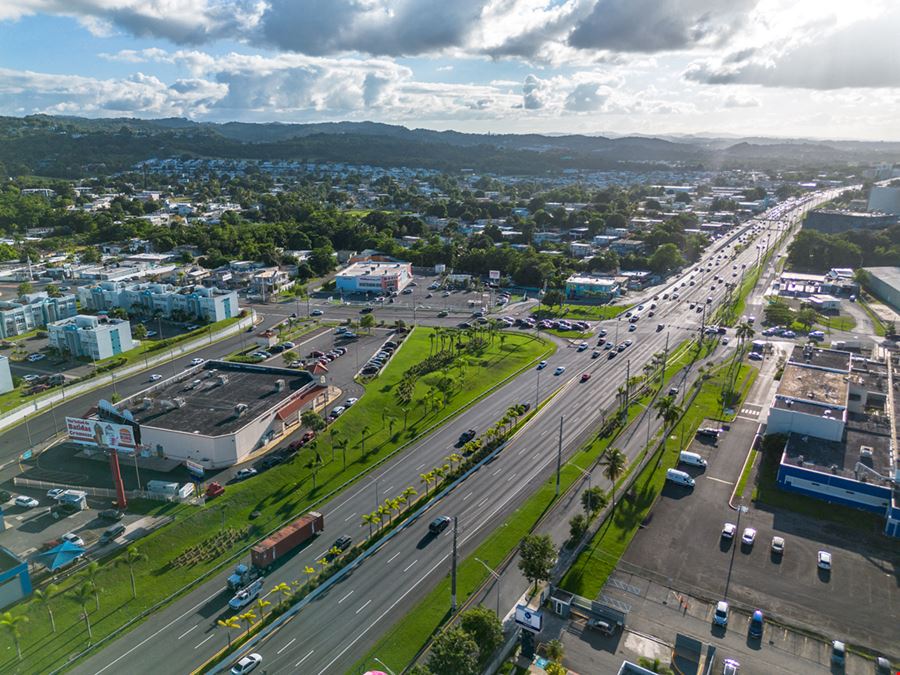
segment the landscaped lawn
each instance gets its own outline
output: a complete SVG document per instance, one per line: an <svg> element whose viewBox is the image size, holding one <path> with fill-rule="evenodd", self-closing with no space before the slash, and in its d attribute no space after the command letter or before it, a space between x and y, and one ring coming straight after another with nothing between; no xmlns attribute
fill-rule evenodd
<svg viewBox="0 0 900 675"><path fill-rule="evenodd" d="M592 321L602 320L613 318L626 311L634 305L630 304L606 305L588 305L566 304L561 307L557 306L550 308L544 305L538 305L531 313L536 319L553 318L558 319L562 318Z"/></svg>
<svg viewBox="0 0 900 675"><path fill-rule="evenodd" d="M132 600L127 566L113 565L111 560L102 561L97 579L100 587L100 611L95 611L93 598L87 605L95 642L264 534L305 511L336 488L364 472L407 441L470 404L493 385L551 353L555 347L525 334L500 334L481 354L463 356L461 366L448 369L457 380L446 405L440 409L415 403L409 407L406 422L392 392L406 370L429 354L431 329L418 328L409 337L380 377L368 384L366 394L335 423L333 438L338 449L342 438L347 440L347 470L343 470L339 448L332 462L331 433L321 433L316 449L308 446L286 464L275 467L258 478L227 486L226 493L204 507L169 507L174 522L140 540L136 547L150 558L135 567L138 599ZM87 635L80 608L68 592L85 581L83 576L61 582L63 594L52 604L58 632L52 635L45 607L37 603L13 607L13 614L24 613L30 618L21 638L24 660L17 672L40 673L51 671L87 646ZM219 552L209 560L188 566L172 566L172 561L181 553L220 533L225 529L240 533L233 542L216 544ZM441 373L420 377L413 401L425 398ZM9 648L0 659L0 671L11 672L16 669L15 651ZM316 488L308 465L317 449L325 463L316 474ZM271 584L293 581L296 576L280 579L276 571ZM420 491L421 484L413 480L414 487ZM251 521L250 512L259 512ZM398 495L405 486L397 486Z"/></svg>

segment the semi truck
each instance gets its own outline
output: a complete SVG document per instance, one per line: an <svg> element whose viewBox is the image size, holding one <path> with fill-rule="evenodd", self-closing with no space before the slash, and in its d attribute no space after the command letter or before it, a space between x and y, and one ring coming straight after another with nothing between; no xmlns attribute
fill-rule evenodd
<svg viewBox="0 0 900 675"><path fill-rule="evenodd" d="M324 519L322 514L318 512L309 512L274 533L256 545L251 550L251 564L240 563L235 567L233 572L228 578L226 583L229 590L236 591L243 589L260 577L273 566L275 562L324 530Z"/></svg>

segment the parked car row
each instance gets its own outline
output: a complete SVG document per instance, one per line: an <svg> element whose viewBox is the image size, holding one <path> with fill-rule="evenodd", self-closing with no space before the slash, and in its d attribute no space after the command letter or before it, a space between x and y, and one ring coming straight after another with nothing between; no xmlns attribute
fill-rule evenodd
<svg viewBox="0 0 900 675"><path fill-rule="evenodd" d="M399 345L397 340L389 339L383 343L381 348L364 366L361 370L361 374L367 376L373 376L378 374L394 353Z"/></svg>

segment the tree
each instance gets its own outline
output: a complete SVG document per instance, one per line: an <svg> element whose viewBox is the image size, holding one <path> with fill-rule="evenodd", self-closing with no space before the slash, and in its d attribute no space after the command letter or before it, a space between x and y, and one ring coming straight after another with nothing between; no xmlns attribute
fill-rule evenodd
<svg viewBox="0 0 900 675"><path fill-rule="evenodd" d="M256 614L252 611L248 611L239 615L238 618L241 622L246 624L246 632L249 632L253 624L256 620Z"/></svg>
<svg viewBox="0 0 900 675"><path fill-rule="evenodd" d="M56 632L55 620L51 605L51 601L59 591L58 586L54 584L50 584L43 590L39 589L33 590L33 602L37 602L43 604L47 610L51 625L52 633Z"/></svg>
<svg viewBox="0 0 900 675"><path fill-rule="evenodd" d="M434 675L478 675L480 671L477 656L479 652L479 646L466 631L459 627L450 629L438 635L432 644L427 666Z"/></svg>
<svg viewBox="0 0 900 675"><path fill-rule="evenodd" d="M369 313L361 317L359 321L359 327L366 329L367 332L371 333L371 329L376 325L376 321L373 314Z"/></svg>
<svg viewBox="0 0 900 675"><path fill-rule="evenodd" d="M549 660L559 663L562 661L564 654L564 647L558 639L552 639L545 646L545 654Z"/></svg>
<svg viewBox="0 0 900 675"><path fill-rule="evenodd" d="M373 527L375 523L379 521L378 513L372 512L374 513L363 514L362 519L364 526L366 523L369 527L369 537L371 538L373 534Z"/></svg>
<svg viewBox="0 0 900 675"><path fill-rule="evenodd" d="M662 418L664 426L664 431L674 425L681 416L683 411L675 402L675 396L666 396L656 401L655 405L657 412L657 418Z"/></svg>
<svg viewBox="0 0 900 675"><path fill-rule="evenodd" d="M525 577L536 587L538 582L549 580L551 571L556 562L557 554L554 544L549 535L535 535L529 534L522 539L519 549L520 560L519 567Z"/></svg>
<svg viewBox="0 0 900 675"><path fill-rule="evenodd" d="M265 612L265 608L271 605L271 602L263 598L258 598L256 604L256 605L260 612L260 618L264 620Z"/></svg>
<svg viewBox="0 0 900 675"><path fill-rule="evenodd" d="M766 323L772 325L790 325L793 321L794 312L786 303L777 299L770 301L764 309L764 318Z"/></svg>
<svg viewBox="0 0 900 675"><path fill-rule="evenodd" d="M613 508L615 508L615 485L619 477L623 474L627 464L627 456L619 449L615 447L608 449L600 463L604 468L604 476L612 482Z"/></svg>
<svg viewBox="0 0 900 675"><path fill-rule="evenodd" d="M94 561L88 564L85 569L85 575L94 594L96 609L98 612L100 609L99 599L100 589L97 583L97 578L101 568L99 562Z"/></svg>
<svg viewBox="0 0 900 675"><path fill-rule="evenodd" d="M301 418L301 424L306 427L314 431L318 432L326 426L325 420L319 414L311 410L309 410L302 413Z"/></svg>
<svg viewBox="0 0 900 675"><path fill-rule="evenodd" d="M807 307L798 311L796 315L796 320L803 326L805 330L809 331L815 323L818 316L815 310Z"/></svg>
<svg viewBox="0 0 900 675"><path fill-rule="evenodd" d="M52 298L59 298L62 294L58 285L52 283L47 285L44 289L48 296Z"/></svg>
<svg viewBox="0 0 900 675"><path fill-rule="evenodd" d="M0 617L0 626L10 634L14 641L19 661L23 660L19 642L21 635L19 624L25 623L29 621L28 617L24 615L15 615L10 612L4 612Z"/></svg>
<svg viewBox="0 0 900 675"><path fill-rule="evenodd" d="M146 326L142 323L138 323L132 327L132 337L137 340L144 340L147 336L147 330Z"/></svg>
<svg viewBox="0 0 900 675"><path fill-rule="evenodd" d="M479 662L481 666L485 666L494 652L503 643L503 633L501 621L494 612L482 606L476 606L462 614L460 618L460 627L477 643L479 650Z"/></svg>
<svg viewBox="0 0 900 675"><path fill-rule="evenodd" d="M94 589L90 581L84 583L73 591L73 595L76 602L81 606L82 612L82 617L84 618L88 632L89 640L93 640L91 624L88 611L86 605L94 595Z"/></svg>
<svg viewBox="0 0 900 675"><path fill-rule="evenodd" d="M147 555L141 552L134 546L129 546L125 551L123 555L116 559L116 565L127 565L129 570L132 594L132 598L136 600L136 589L134 571L134 566L138 563L148 559Z"/></svg>
<svg viewBox="0 0 900 675"><path fill-rule="evenodd" d="M33 291L33 286L31 282L27 281L22 281L24 282L19 283L17 289L18 296L20 297L24 295L29 294Z"/></svg>
<svg viewBox="0 0 900 675"><path fill-rule="evenodd" d="M591 515L601 510L607 505L608 501L602 488L598 486L594 486L583 491L581 495L581 500L582 506L586 514Z"/></svg>
<svg viewBox="0 0 900 675"><path fill-rule="evenodd" d="M233 616L226 619L217 621L217 625L227 629L228 645L230 649L232 643L231 630L240 628L238 616Z"/></svg>
<svg viewBox="0 0 900 675"><path fill-rule="evenodd" d="M565 300L565 296L563 292L557 289L548 289L544 294L541 300L541 303L551 308L555 305L563 306Z"/></svg>
<svg viewBox="0 0 900 675"><path fill-rule="evenodd" d="M650 257L647 262L648 266L650 270L659 274L664 274L669 271L682 266L685 262L678 247L673 243L667 243L658 246L656 250Z"/></svg>
<svg viewBox="0 0 900 675"><path fill-rule="evenodd" d="M293 591L290 585L284 582L280 582L280 583L274 586L271 590L272 593L281 593L281 598L278 604L280 605L288 599L292 595Z"/></svg>
<svg viewBox="0 0 900 675"><path fill-rule="evenodd" d="M569 521L570 530L569 539L572 545L580 540L584 535L588 528L589 522L586 516L579 513L572 517Z"/></svg>
<svg viewBox="0 0 900 675"><path fill-rule="evenodd" d="M286 366L298 360L298 355L296 352L289 350L282 352L282 359Z"/></svg>
<svg viewBox="0 0 900 675"><path fill-rule="evenodd" d="M549 675L564 675L568 672L566 668L558 662L554 661L550 661L545 667L545 672Z"/></svg>
<svg viewBox="0 0 900 675"><path fill-rule="evenodd" d="M361 430L361 452L364 456L365 452L365 441L368 433L370 429L369 429L368 425L364 425Z"/></svg>

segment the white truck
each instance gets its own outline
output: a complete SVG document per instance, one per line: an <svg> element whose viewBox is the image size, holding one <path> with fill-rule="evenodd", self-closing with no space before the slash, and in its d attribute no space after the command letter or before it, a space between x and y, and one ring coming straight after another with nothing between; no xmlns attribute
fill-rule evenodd
<svg viewBox="0 0 900 675"><path fill-rule="evenodd" d="M264 579L258 578L242 589L237 592L234 597L229 600L229 607L233 610L239 610L245 607L256 599L261 593L264 583Z"/></svg>

